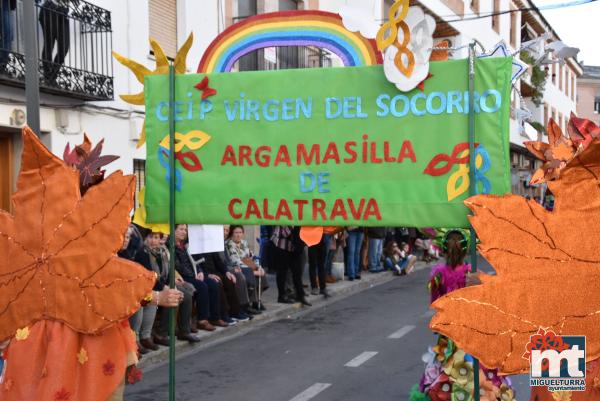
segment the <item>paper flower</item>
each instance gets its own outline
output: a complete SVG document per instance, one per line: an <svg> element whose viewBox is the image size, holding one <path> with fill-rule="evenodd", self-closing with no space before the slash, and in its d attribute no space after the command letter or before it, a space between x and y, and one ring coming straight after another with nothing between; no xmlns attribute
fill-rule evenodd
<svg viewBox="0 0 600 401"><path fill-rule="evenodd" d="M501 401L514 401L514 391L508 385L504 384L499 388L500 395L499 397Z"/></svg>
<svg viewBox="0 0 600 401"><path fill-rule="evenodd" d="M81 333L98 333L128 317L138 308L140 299L151 290L155 281L154 275L139 265L117 257L116 252L121 246L132 206L136 178L116 172L91 189L82 197L80 193L79 174L50 152L30 129L24 128L23 133L23 149L17 190L13 196L14 216L0 211L0 249L8 258L0 259L0 286L2 290L0 301L0 341L10 337L19 329L42 319L59 320Z"/></svg>
<svg viewBox="0 0 600 401"><path fill-rule="evenodd" d="M412 90L421 82L427 78L429 71L429 59L432 51L433 43L433 33L435 29L436 23L433 17L424 13L421 7L410 7L404 22L408 25L410 33L410 39L407 49L414 54L414 66L410 75L405 75L398 67L395 59L399 51L396 45L389 46L385 51L383 64L385 76L390 82L394 83L399 90L406 92ZM403 31L399 29L397 42L402 44L403 38Z"/></svg>
<svg viewBox="0 0 600 401"><path fill-rule="evenodd" d="M484 368L479 370L480 384L480 401L496 401L500 395L500 388L499 388L501 384L497 386L490 380L488 378L485 372L487 370Z"/></svg>
<svg viewBox="0 0 600 401"><path fill-rule="evenodd" d="M77 355L77 359L80 364L82 365L86 363L89 360L87 352L85 348L81 347Z"/></svg>
<svg viewBox="0 0 600 401"><path fill-rule="evenodd" d="M547 183L555 198L555 209L550 212L537 203L515 195L496 196L480 195L468 199L465 203L474 213L471 221L481 241L478 251L496 270L496 276L480 275L482 284L459 289L437 300L433 305L437 312L432 319L430 326L433 330L452 338L460 348L478 358L484 366L498 369L501 374L526 373L530 368L529 361L522 357L530 338L543 326L559 335L576 333L587 337L586 352L587 361L600 358L600 296L596 283L600 282L600 260L598 256L600 203L600 139L594 139L589 146L568 163L562 170L559 179Z"/></svg>
<svg viewBox="0 0 600 401"><path fill-rule="evenodd" d="M451 401L468 401L472 400L472 396L470 392L457 383L454 383L452 387L451 397Z"/></svg>
<svg viewBox="0 0 600 401"><path fill-rule="evenodd" d="M376 21L369 17L369 13L362 10L359 8L346 5L340 7L338 14L341 16L344 27L351 32L359 32L364 38L371 39L375 38L379 29L379 25Z"/></svg>
<svg viewBox="0 0 600 401"><path fill-rule="evenodd" d="M17 329L15 336L15 338L17 341L21 341L26 340L29 336L29 328L27 327L25 327L21 329Z"/></svg>
<svg viewBox="0 0 600 401"><path fill-rule="evenodd" d="M438 378L431 386L428 392L429 397L433 401L449 401L451 397L452 385L450 379L446 374L442 373Z"/></svg>

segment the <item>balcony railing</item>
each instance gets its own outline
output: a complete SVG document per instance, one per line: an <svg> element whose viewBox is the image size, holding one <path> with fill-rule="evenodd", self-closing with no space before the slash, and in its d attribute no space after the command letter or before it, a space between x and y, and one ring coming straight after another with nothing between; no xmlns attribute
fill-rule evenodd
<svg viewBox="0 0 600 401"><path fill-rule="evenodd" d="M38 72L41 91L88 100L113 100L113 81L111 13L107 10L82 0L35 0L36 28L38 47ZM23 87L25 80L25 54L23 2L32 0L0 0L0 83L15 86Z"/></svg>

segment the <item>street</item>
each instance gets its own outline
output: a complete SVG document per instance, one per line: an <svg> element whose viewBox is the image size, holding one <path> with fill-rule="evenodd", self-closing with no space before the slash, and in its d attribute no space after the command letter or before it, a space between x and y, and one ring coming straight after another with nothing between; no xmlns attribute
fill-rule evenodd
<svg viewBox="0 0 600 401"><path fill-rule="evenodd" d="M332 400L357 401L372 400L383 401L406 400L411 387L419 381L423 370L422 355L435 339L427 327L431 314L427 309L428 299L426 284L429 268L336 301L320 309L271 323L250 333L178 360L177 365L177 401L281 401ZM127 388L126 401L151 401L167 399L168 379L168 365L163 365L144 374L142 382ZM527 400L529 396L521 376L516 382L518 400Z"/></svg>

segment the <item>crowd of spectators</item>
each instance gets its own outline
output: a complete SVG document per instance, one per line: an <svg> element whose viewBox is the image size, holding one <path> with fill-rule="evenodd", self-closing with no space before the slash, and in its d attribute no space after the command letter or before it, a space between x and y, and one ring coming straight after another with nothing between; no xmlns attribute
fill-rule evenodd
<svg viewBox="0 0 600 401"><path fill-rule="evenodd" d="M261 226L256 255L245 238L244 227L239 225L223 226L224 251L190 255L187 224L177 224L174 231L175 249L175 282L177 289L183 293L183 300L177 309L177 339L194 343L200 341L197 335L198 331L214 331L219 327L225 328L252 319L266 310L262 297L272 281L276 282L278 303L289 304L297 302L305 306L311 306L308 295L330 297L327 286L346 276L348 280L360 280L363 272L377 273L389 270L399 276L410 274L417 260L417 253L425 262L437 258L438 251L432 241L436 230L407 228L374 228L352 227L327 229L320 242L308 247L301 238L300 227L290 226ZM128 229L119 256L137 262L157 275L155 290L159 291L170 282L170 258L167 235L151 231L132 224ZM130 319L130 325L136 334L141 355L169 344L168 330L169 316L168 310L151 304L140 308ZM343 273L334 274L334 265L343 266ZM308 267L308 284L303 282L305 267Z"/></svg>

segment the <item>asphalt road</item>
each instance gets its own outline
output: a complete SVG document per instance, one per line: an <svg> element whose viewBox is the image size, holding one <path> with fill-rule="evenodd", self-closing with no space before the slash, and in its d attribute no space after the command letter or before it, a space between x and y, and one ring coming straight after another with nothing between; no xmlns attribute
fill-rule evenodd
<svg viewBox="0 0 600 401"><path fill-rule="evenodd" d="M409 389L419 380L423 370L422 355L435 339L427 327L430 316L426 283L429 270L426 269L339 300L323 308L269 324L245 335L177 360L177 401L230 401L338 401L387 401L408 400ZM164 365L145 373L143 382L127 388L125 401L148 401L167 400L168 367ZM527 400L529 396L524 377L516 379L518 400Z"/></svg>

